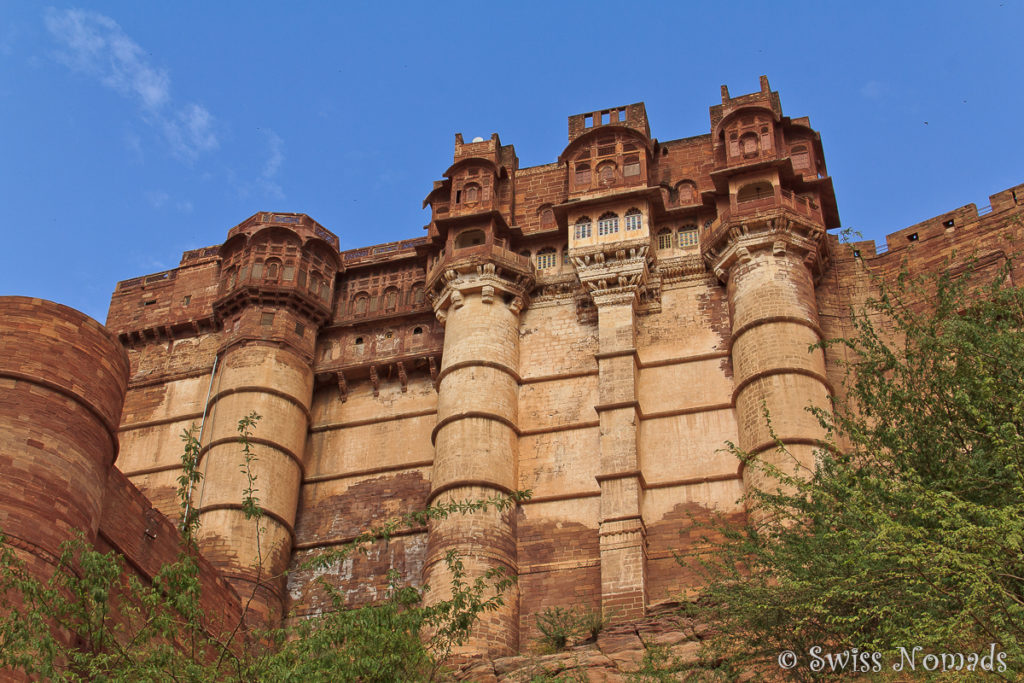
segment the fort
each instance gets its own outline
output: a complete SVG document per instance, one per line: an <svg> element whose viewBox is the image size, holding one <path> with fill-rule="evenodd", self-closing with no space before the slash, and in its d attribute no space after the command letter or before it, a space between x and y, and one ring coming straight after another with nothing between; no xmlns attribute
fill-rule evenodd
<svg viewBox="0 0 1024 683"><path fill-rule="evenodd" d="M495 136L467 141L456 134L453 159L425 196L432 216L424 236L342 252L336 234L305 214L258 212L229 230L222 244L185 252L178 268L117 283L105 327L63 306L30 298L0 297L0 526L40 573L53 563L60 542L79 529L98 547L121 551L133 571L145 576L173 556L182 429L200 424L202 484L195 493L208 598L229 622L239 611L237 595L257 592L254 610L266 622L321 613L330 604L310 572L289 571L315 552L342 544L380 520L436 502L531 490L533 496L506 512L451 518L407 531L321 574L356 606L381 597L389 567L411 584L447 585L446 551L458 550L473 576L500 566L520 577L504 607L478 626L470 647L493 658L521 651L532 642L536 614L551 606L583 605L628 620L697 585L697 576L673 556L698 542L692 524L714 510L741 519L743 492L762 483L722 447L728 441L768 459L775 447L762 411L768 407L777 436L806 464L823 432L807 405L826 407L842 386L839 358L810 346L851 332L849 314L871 295L874 279L939 269L951 255L976 255L980 269L997 269L1023 240L1024 184L996 193L988 207L962 206L888 236L885 250L868 241L844 244L830 231L842 225L820 138L806 117L788 118L764 76L758 91L733 98L724 86L705 133L675 140L653 139L642 102L568 117L568 144L550 164L520 169L514 148ZM251 410L263 415L253 439L264 522L263 554L271 581L256 581L254 526L243 517L235 424Z"/></svg>

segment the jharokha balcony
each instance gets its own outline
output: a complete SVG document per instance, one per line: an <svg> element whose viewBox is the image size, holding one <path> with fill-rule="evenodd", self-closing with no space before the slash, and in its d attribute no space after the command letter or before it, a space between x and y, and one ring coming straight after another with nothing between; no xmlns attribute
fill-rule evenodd
<svg viewBox="0 0 1024 683"><path fill-rule="evenodd" d="M716 245L727 237L730 229L744 223L761 222L780 217L787 217L805 224L809 223L817 227L824 227L824 216L820 205L812 199L797 195L786 189L777 186L771 187L766 185L763 189L749 194L740 193L731 195L729 208L719 211L719 216L705 242L706 247Z"/></svg>
<svg viewBox="0 0 1024 683"><path fill-rule="evenodd" d="M445 271L452 270L463 272L488 263L494 264L499 270L510 271L521 276L534 278L534 266L531 258L506 249L502 244L485 243L442 250L429 269L426 284L426 289L431 290Z"/></svg>

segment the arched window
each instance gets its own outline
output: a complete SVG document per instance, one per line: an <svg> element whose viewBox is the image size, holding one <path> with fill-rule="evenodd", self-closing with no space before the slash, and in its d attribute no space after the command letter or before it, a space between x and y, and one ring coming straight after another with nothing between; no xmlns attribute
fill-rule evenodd
<svg viewBox="0 0 1024 683"><path fill-rule="evenodd" d="M358 293L354 299L353 304L353 311L354 315L359 316L365 315L368 309L369 297L367 293Z"/></svg>
<svg viewBox="0 0 1024 683"><path fill-rule="evenodd" d="M465 186L463 193L464 203L474 203L479 201L481 192L480 191L480 186L474 183L470 183Z"/></svg>
<svg viewBox="0 0 1024 683"><path fill-rule="evenodd" d="M605 163L598 170L599 180L602 185L607 185L615 182L616 168L613 163Z"/></svg>
<svg viewBox="0 0 1024 683"><path fill-rule="evenodd" d="M636 208L630 208L625 215L625 231L631 231L640 230L642 226L642 215L640 210Z"/></svg>
<svg viewBox="0 0 1024 683"><path fill-rule="evenodd" d="M698 229L696 225L689 225L679 229L678 235L678 246L681 248L685 248L699 245Z"/></svg>
<svg viewBox="0 0 1024 683"><path fill-rule="evenodd" d="M591 171L589 163L578 163L575 168L575 178L574 182L577 187L582 187L589 186L591 181Z"/></svg>
<svg viewBox="0 0 1024 683"><path fill-rule="evenodd" d="M682 181L676 185L678 196L678 200L679 204L684 205L691 204L696 202L696 190L694 184L689 181Z"/></svg>
<svg viewBox="0 0 1024 683"><path fill-rule="evenodd" d="M555 226L555 218L553 210L550 208L544 208L540 214L540 224L542 228L549 228Z"/></svg>
<svg viewBox="0 0 1024 683"><path fill-rule="evenodd" d="M269 282L277 282L279 278L281 270L280 262L275 259L269 259L266 263L265 279Z"/></svg>
<svg viewBox="0 0 1024 683"><path fill-rule="evenodd" d="M556 266L556 260L557 254L556 249L550 247L546 247L537 252L536 258L536 266L538 270L543 269L552 268Z"/></svg>
<svg viewBox="0 0 1024 683"><path fill-rule="evenodd" d="M753 183L741 187L737 194L737 202L745 202L772 197L774 193L771 183L764 181Z"/></svg>
<svg viewBox="0 0 1024 683"><path fill-rule="evenodd" d="M237 280L237 269L233 266L228 272L228 283L227 285L228 289L233 289L235 285Z"/></svg>
<svg viewBox="0 0 1024 683"><path fill-rule="evenodd" d="M619 220L617 215L609 211L601 216L598 222L598 235L606 235L618 232L619 226Z"/></svg>
<svg viewBox="0 0 1024 683"><path fill-rule="evenodd" d="M455 241L455 248L462 248L484 244L486 237L483 230L475 229L473 230L467 230L459 234Z"/></svg>
<svg viewBox="0 0 1024 683"><path fill-rule="evenodd" d="M384 294L384 308L387 310L392 310L397 306L398 296L398 290L394 288L388 288Z"/></svg>
<svg viewBox="0 0 1024 683"><path fill-rule="evenodd" d="M672 245L672 233L670 229L666 228L659 231L657 236L658 238L658 250L670 249Z"/></svg>
<svg viewBox="0 0 1024 683"><path fill-rule="evenodd" d="M574 233L575 239L589 238L592 233L592 226L591 219L585 216L579 218L576 222L574 228Z"/></svg>
<svg viewBox="0 0 1024 683"><path fill-rule="evenodd" d="M530 258L532 257L532 252L528 249L523 249L518 252L520 256L523 256L529 259Z"/></svg>
<svg viewBox="0 0 1024 683"><path fill-rule="evenodd" d="M420 305L424 303L425 299L425 291L422 283L413 284L412 293L412 301L413 305Z"/></svg>

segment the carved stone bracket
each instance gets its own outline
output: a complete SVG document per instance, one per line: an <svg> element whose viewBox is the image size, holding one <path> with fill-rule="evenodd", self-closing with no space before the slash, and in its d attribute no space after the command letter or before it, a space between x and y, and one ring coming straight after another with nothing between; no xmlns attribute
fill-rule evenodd
<svg viewBox="0 0 1024 683"><path fill-rule="evenodd" d="M756 252L767 252L778 259L792 254L801 259L816 281L824 271L830 261L828 242L824 228L805 217L793 214L784 209L777 209L768 214L744 219L734 225L727 224L719 227L712 235L702 255L708 267L721 282L727 281L731 270L735 265L750 262Z"/></svg>
<svg viewBox="0 0 1024 683"><path fill-rule="evenodd" d="M348 388L346 380L343 372L339 371L337 374L337 383L339 391L340 398L343 403L347 401Z"/></svg>

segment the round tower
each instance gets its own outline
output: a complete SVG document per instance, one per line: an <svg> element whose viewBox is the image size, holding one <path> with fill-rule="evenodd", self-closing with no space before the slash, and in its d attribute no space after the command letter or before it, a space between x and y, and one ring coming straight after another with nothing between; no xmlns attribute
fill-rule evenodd
<svg viewBox="0 0 1024 683"><path fill-rule="evenodd" d="M748 253L729 268L727 285L732 323L731 353L735 384L733 397L738 423L740 448L793 474L802 465L805 475L814 468L813 451L825 434L816 417L806 409L810 405L825 409L830 407L831 388L826 377L823 350L808 348L821 340L812 273L805 260L812 251L800 252L794 242L803 242L805 249L811 248L800 235L787 231L761 248L747 242ZM767 489L763 471L757 468L745 468L743 474L745 489ZM792 460L777 453L775 436L784 443Z"/></svg>
<svg viewBox="0 0 1024 683"><path fill-rule="evenodd" d="M826 376L823 350L809 348L821 340L815 284L830 260L826 229L840 225L833 190L820 153L820 141L806 119L783 118L777 92L771 91L766 77L762 76L760 92L733 98L722 86L722 104L711 108L715 168L711 173L717 192L718 222L700 239L706 263L727 287L732 332L730 346L734 380L732 399L736 414L740 449L790 473L814 471L814 450L826 434L807 406L830 410L832 390ZM742 474L746 490L775 488L757 467L744 467ZM789 456L778 453L777 442L784 444Z"/></svg>
<svg viewBox="0 0 1024 683"><path fill-rule="evenodd" d="M22 297L0 297L0 472L0 528L37 578L48 579L60 554L60 544L81 532L91 544L99 527L108 471L115 461L118 447L117 435L129 374L129 361L123 348L107 329L79 311L48 301Z"/></svg>
<svg viewBox="0 0 1024 683"><path fill-rule="evenodd" d="M284 573L290 560L302 476L314 378L312 364L317 331L330 314L334 280L339 268L336 238L304 215L259 214L232 229L221 250L221 293L214 306L225 333L219 353L201 446L199 468L205 477L192 497L201 521L197 540L204 555L220 569L245 602L252 595L251 615L258 622L272 626L284 613ZM262 416L249 437L253 459L248 468L254 478L252 495L264 514L259 524L246 518L242 502L250 485L238 432L239 420L254 412Z"/></svg>
<svg viewBox="0 0 1024 683"><path fill-rule="evenodd" d="M459 500L476 500L510 493L517 488L518 434L517 426L519 343L519 320L532 270L529 260L488 243L463 249L453 248L447 261L437 265L431 283L435 291L434 309L446 327L442 364L438 377L438 420L432 434L435 450L430 501L435 504ZM456 550L470 582L493 568L503 569L509 577L517 574L515 508L499 511L492 510L466 515L456 514L430 524L424 576L431 589L427 599L437 601L450 595L451 575L444 558L449 551ZM517 588L513 585L503 596L504 605L497 611L482 615L466 647L467 651L484 652L493 657L518 652L519 617Z"/></svg>

